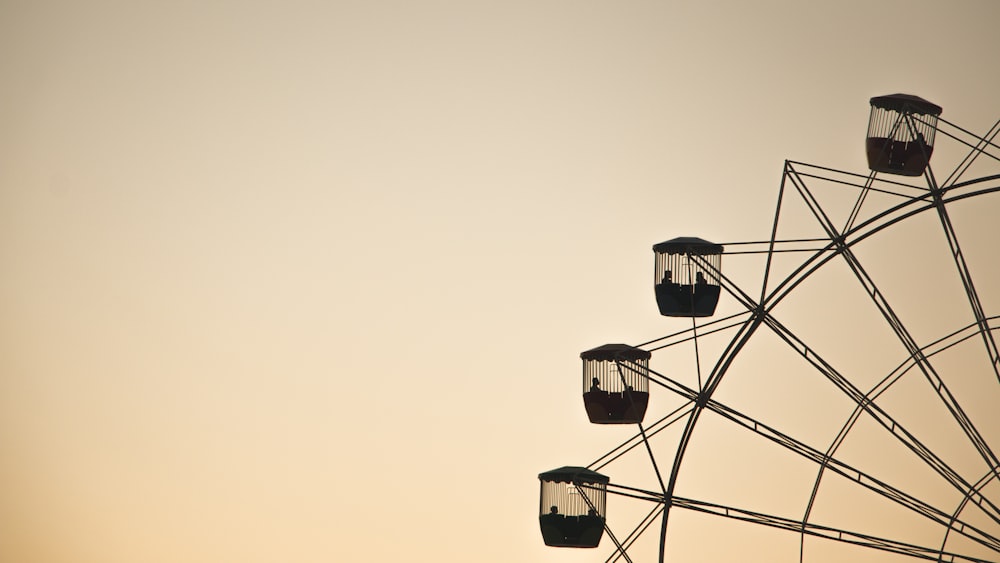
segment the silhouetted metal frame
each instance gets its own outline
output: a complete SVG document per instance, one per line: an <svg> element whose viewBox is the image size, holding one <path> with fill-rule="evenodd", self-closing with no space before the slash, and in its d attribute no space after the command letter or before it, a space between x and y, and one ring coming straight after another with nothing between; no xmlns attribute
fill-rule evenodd
<svg viewBox="0 0 1000 563"><path fill-rule="evenodd" d="M608 492L617 495L656 503L664 507L673 506L683 509L706 513L774 528L803 533L810 536L819 537L835 541L928 560L967 561L978 563L996 563L988 560L900 541L892 540L845 529L802 522L792 519L720 504L701 501L680 497L664 498L658 493L637 488L608 483Z"/></svg>
<svg viewBox="0 0 1000 563"><path fill-rule="evenodd" d="M1000 538L989 534L966 522L961 521L956 514L949 514L833 457L833 451L824 453L768 425L710 398L704 406L714 413L765 438L790 451L818 464L821 474L826 468L884 497L941 525L952 527L958 524L957 532L971 540L1000 553ZM698 391L691 389L661 373L649 369L652 382L692 402L696 402L699 395ZM905 363L882 380L883 391L885 379L897 379L912 366ZM933 351L931 355L942 352L953 344ZM808 519L808 512L801 522L805 524Z"/></svg>
<svg viewBox="0 0 1000 563"><path fill-rule="evenodd" d="M835 231L816 201L802 182L797 180L796 186L833 241L838 243L840 251L879 309L909 351L914 364L922 371L954 418L991 469L974 488L949 469L948 480L964 489L964 500L949 522L942 543L943 548L961 510L975 494L989 505L981 508L998 523L996 507L979 494L979 490L994 477L1000 477L996 456L937 374L922 348L918 347L878 289L849 249L844 247L844 238ZM928 165L925 174L933 204L939 215L957 269L972 308L978 330L986 347L992 369L1000 382L1000 372L996 369L1000 363L995 342L962 252L945 204L944 194L947 190L939 187L935 181L932 168ZM830 448L835 451L861 412L858 409ZM822 470L818 477L803 521L807 520L815 499L822 475ZM983 140L987 144L1000 130L995 124L991 130L989 139ZM853 221L857 210L866 192L863 191L849 222ZM886 227L905 218L905 216L888 223ZM961 173L954 173L948 178L959 178ZM985 178L964 184L969 184L991 179ZM959 167L972 160L967 157ZM800 548L800 560L804 549L803 544ZM792 169L786 164L786 173ZM924 200L923 196L913 199Z"/></svg>
<svg viewBox="0 0 1000 563"><path fill-rule="evenodd" d="M932 167L928 165L924 173L934 199L949 245L976 319L980 327L984 343L991 360L991 364L998 381L1000 383L1000 352L991 331L987 330L984 311L957 237L942 198L943 190L938 184L934 176ZM944 182L945 186L957 181L979 156L985 154L999 161L1000 157L984 152L987 147L1000 148L992 142L1000 132L1000 121L999 119L977 143ZM915 119L917 115L910 118Z"/></svg>
<svg viewBox="0 0 1000 563"><path fill-rule="evenodd" d="M915 197L874 185L875 178L804 163L786 161L770 240L765 242L767 258L759 303L754 301L721 273L716 271L724 288L747 308L750 316L702 335L740 327L720 357L705 385L696 392L651 370L650 380L686 398L688 402L647 429L639 425L639 433L601 458L605 466L643 442L655 467L662 493L642 492L646 499L660 504L643 519L622 545L607 528L619 551L612 558L628 557L626 550L661 512L660 558L662 562L669 509L676 506L800 532L803 540L807 534L927 559L983 560L943 551L952 530L1000 553L999 539L961 521L958 516L969 502L974 502L992 519L1000 523L1000 510L980 492L992 479L1000 479L1000 462L929 363L929 358L958 342L927 351L975 326L976 330L959 341L980 333L999 381L1000 356L990 327L946 209L948 203L1000 191L1000 185L963 192L959 190L1000 178L998 174L961 183L957 181L981 154L1000 161L986 148L1000 148L991 141L1000 133L1000 119L982 138L942 120L946 124L977 138L975 146L938 127L939 132L973 148L945 182L945 187L938 187L929 164L924 175L929 188L879 178L880 185L919 191ZM701 412L706 408L788 449L818 463L820 467L806 514L800 521L676 497L673 493L683 458ZM771 311L796 287L837 255L843 257L911 356L866 394L860 391L772 316ZM854 401L857 407L825 454L765 425L710 399L735 358L761 325L767 326ZM932 208L937 210L976 322L926 346L919 347L851 250L852 246L897 223ZM851 479L865 487L944 526L946 531L939 550L811 524L808 520L823 474L827 469ZM920 369L991 470L971 485L875 404L875 399L913 366ZM832 457L863 412L869 415L963 494L963 499L951 516ZM776 240L785 187L789 178L830 239ZM837 231L802 179L813 178L862 188L844 229ZM688 416L666 486L663 482L648 440L658 432ZM779 252L812 252L811 256L768 293L772 257ZM867 196L872 190L904 197L905 201L853 226ZM650 351L697 338L697 326L639 346L646 346L668 340ZM781 244L826 241L819 249L783 249ZM643 499L643 496L613 490L624 486L609 484L610 492ZM851 178L865 178L864 184L856 184ZM813 174L797 167L821 171Z"/></svg>
<svg viewBox="0 0 1000 563"><path fill-rule="evenodd" d="M955 472L887 415L879 409L865 396L851 386L848 380L839 374L792 334L781 326L772 316L768 315L767 324L796 349L859 405L860 409L871 415L909 448L916 453L968 497L978 494L979 487L974 487L966 482ZM768 311L796 286L837 254L843 254L843 249L857 243L866 238L907 218L931 208L934 204L927 204L925 195L915 197L874 217L851 232L831 241L831 244L840 245L837 249L825 248L805 262L796 273L789 276L770 296ZM1000 187L992 187L943 199L942 203L959 200L1000 190ZM1000 178L1000 176L991 176L952 186L952 189L963 187ZM883 222L878 223L884 218L921 202L924 204L914 210L910 210ZM988 504L990 517L996 519L997 508L980 495L979 500ZM926 359L918 348L911 356L914 360L922 360L926 366ZM870 226L871 228L848 242L849 236ZM732 290L736 287L726 280L726 289L735 295L740 295ZM856 415L849 423L841 438L852 428ZM838 250L828 255L820 258L826 250ZM815 261L816 264L807 269L808 264ZM743 294L742 301L747 302L748 298ZM802 522L808 521L808 511ZM782 291L781 285L788 286ZM876 287L872 293L878 292ZM916 365L923 365L918 361Z"/></svg>
<svg viewBox="0 0 1000 563"><path fill-rule="evenodd" d="M793 166L786 163L785 173L836 246L837 252L846 262L887 322L910 354L918 360L918 366L954 418L958 421L964 432L990 467L1000 464L1000 460L996 456L927 358L923 357L919 346L878 287L846 242L846 235L839 232L806 185L797 175ZM956 261L960 263L960 273L978 321L982 320L984 316L969 275L959 248L958 243L944 207L943 196L945 189L932 187L928 194L932 197L933 206L946 226L945 230ZM996 371L996 356L991 353L991 364ZM931 179L930 165L926 172ZM922 196L914 199L918 201L925 200ZM983 337L991 342L991 337Z"/></svg>
<svg viewBox="0 0 1000 563"><path fill-rule="evenodd" d="M960 521L958 516L969 501L976 502L992 519L997 519L1000 510L978 492L997 475L997 465L974 485L968 483L884 412L874 404L873 392L864 395L771 316L770 311L800 283L840 253L859 270L855 273L866 287L871 289L870 294L893 328L900 327L897 333L908 349L912 346L909 370L914 365L928 371L928 355L913 341L884 300L877 299L879 292L850 251L851 246L903 220L933 208L940 211L947 203L999 191L998 185L950 196L945 195L981 183L1000 179L1000 175L981 178L922 193L878 214L854 228L853 224L864 195L872 189L906 197L899 193L873 188L871 176L860 187L864 190L843 234L831 229L831 240L819 250L799 249L787 250L776 248L779 242L817 242L824 239L803 239L795 241L776 241L775 236L785 184L791 165L800 165L848 176L862 176L833 169L788 161L782 181L772 240L768 242L768 263L762 288L762 304L756 304L721 273L717 271L726 290L744 304L750 312L750 318L712 330L716 332L740 326L738 333L729 343L712 372L704 388L698 394L688 388L679 393L690 400L690 409L665 492L661 496L663 520L660 553L662 562L667 519L675 498L673 492L683 457L701 411L708 406L714 411L728 413L727 418L745 427L753 426L753 430L793 451L820 462L821 466L814 491L813 498L826 468L850 478L856 473L854 481L941 524L947 525L939 555L946 555L944 548L952 529L979 543L999 552L997 538ZM712 401L711 397L733 360L761 324L768 326L855 401L858 407L827 454L823 454L773 429ZM963 493L963 501L950 517L937 509L833 459L832 454L862 412L869 414L930 466ZM767 295L767 277L770 271L770 259L772 254L783 251L814 252L811 256L781 282L771 293ZM648 451L648 441L654 433L679 420L679 410L660 420L659 424L670 418L670 422L649 433L641 429L631 446L625 447L629 441L615 449L620 452L603 464L607 464L642 442L646 442ZM963 413L955 416L986 461L995 457L974 427L963 425ZM973 305L978 335L985 331L984 339L992 339L992 333L984 314L975 314L975 293L969 298ZM824 535L812 533L816 528L807 521L813 501L811 498L807 513L801 521L795 521L802 535ZM650 523L648 515L631 535L627 546L618 545L621 554ZM797 173L797 180L807 176L858 186L848 181L831 179L821 175ZM650 341L646 345L685 335L690 331L681 331L667 337ZM685 337L651 349L659 349L690 339ZM916 552L904 550L898 552L924 558L925 551ZM916 189L920 187L891 181L887 183ZM763 519L750 518L752 522L765 523ZM875 538L879 542L894 543L883 538ZM943 218L946 231L954 234ZM978 559L955 555L974 562ZM964 264L964 259L956 265L961 269ZM777 519L785 523L779 526L787 529L785 520ZM858 545L876 546L863 542ZM833 227L827 219L824 224ZM818 219L826 217L820 212ZM735 315L721 320L731 320ZM943 397L948 405L948 395ZM907 209L916 205L917 209ZM1000 131L996 126L992 130Z"/></svg>

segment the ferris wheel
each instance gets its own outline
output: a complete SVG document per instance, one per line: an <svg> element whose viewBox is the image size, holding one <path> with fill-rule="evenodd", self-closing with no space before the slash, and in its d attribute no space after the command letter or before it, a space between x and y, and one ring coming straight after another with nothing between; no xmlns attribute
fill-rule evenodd
<svg viewBox="0 0 1000 563"><path fill-rule="evenodd" d="M1000 229L1000 119L982 136L942 119L942 107L910 94L872 97L865 149L870 172L861 174L801 162L785 161L768 239L717 244L695 237L676 238L654 245L654 293L660 314L678 323L668 335L637 344L605 344L582 352L582 398L590 422L618 432L614 447L588 465L570 465L540 473L539 524L545 545L588 548L612 545L605 560L713 561L738 556L743 561L899 561L1000 562L1000 252L996 251ZM950 162L941 176L930 164L932 153Z"/></svg>

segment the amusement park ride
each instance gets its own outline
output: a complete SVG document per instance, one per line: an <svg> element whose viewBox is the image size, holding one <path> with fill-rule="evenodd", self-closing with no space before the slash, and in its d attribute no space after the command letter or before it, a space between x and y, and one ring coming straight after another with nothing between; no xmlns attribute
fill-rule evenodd
<svg viewBox="0 0 1000 563"><path fill-rule="evenodd" d="M661 316L691 319L691 327L640 345L607 344L581 352L583 404L591 424L636 426L633 435L589 466L564 466L540 473L539 526L546 546L594 548L607 536L615 548L606 561L626 560L656 549L661 563L667 558L671 540L667 524L678 510L785 531L793 536L799 561L844 560L843 553L853 560L1000 562L1000 403L978 410L965 408L971 397L1000 397L1000 356L994 332L1000 328L1000 317L988 314L986 295L997 289L988 283L978 287L971 272L981 272L962 249L955 226L956 208L1000 199L1000 173L965 178L972 165L1000 163L1000 119L981 137L940 118L943 108L913 95L897 94L872 98L865 150L870 173L860 174L786 160L769 241L716 244L696 237L675 238L654 245L654 293ZM757 508L689 498L678 484L687 452L700 436L695 427L709 416L750 434L811 466L812 495L800 500L801 511L792 515L773 514ZM722 402L717 393L727 373L755 335L768 334L802 364L803 376L816 376L852 410L835 435L820 444L796 436L797 428L779 428ZM836 265L867 294L864 305L901 347L891 352L899 366L871 382L839 368L820 348L788 327L778 306L810 278ZM920 216L929 217L950 251L938 269L958 287L962 326L937 331L935 339L917 335L860 257L860 244L911 224ZM829 524L817 513L816 504L825 484L834 478L919 521L920 531L914 535ZM862 423L902 449L914 467L936 479L934 486L947 492L941 496L882 475L862 462L840 456L838 450ZM975 460L959 463L901 416L885 398L903 380L924 386ZM698 387L651 368L653 353L681 343L694 348ZM763 260L762 285L751 291L743 289L722 267L722 254L755 254ZM630 486L597 471L630 453L648 462L651 487ZM791 199L808 211L807 218L822 237L778 239L779 227ZM836 224L811 185L822 182L846 193L852 205L845 224ZM936 141L954 143L955 155L964 155L945 179L939 180L930 164ZM609 526L608 494L620 497L622 503L647 503L632 524ZM969 373L946 373L944 352L968 341ZM652 423L644 422L654 390L672 398L679 408ZM658 463L653 437L675 423L677 438L667 464ZM709 334L722 338L719 353L711 364L699 359L698 343ZM698 321L715 315L722 295L736 302L737 313L717 320ZM658 535L656 547L642 551L635 548L640 537ZM793 256L790 268L774 268L779 257ZM711 368L703 382L701 365ZM985 221L996 237L995 222Z"/></svg>

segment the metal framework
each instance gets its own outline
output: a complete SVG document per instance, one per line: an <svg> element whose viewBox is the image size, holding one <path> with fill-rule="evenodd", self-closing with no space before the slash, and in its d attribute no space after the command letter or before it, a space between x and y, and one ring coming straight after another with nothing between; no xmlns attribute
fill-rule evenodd
<svg viewBox="0 0 1000 563"><path fill-rule="evenodd" d="M625 359L616 361L620 373L648 377L651 387L667 391L680 405L652 423L638 423L636 432L586 467L601 471L633 452L648 458L656 484L653 490L616 483L611 471L608 494L651 503L651 509L626 533L613 534L614 516L604 525L616 548L605 561L632 560L634 546L642 535L659 532L658 561L667 560L669 522L675 509L706 514L799 534L798 561L811 561L813 552L830 541L879 554L937 561L999 562L1000 552L1000 403L995 406L993 419L971 414L964 403L969 397L952 390L959 380L938 362L945 353L967 343L981 350L977 363L988 367L989 376L978 383L1000 398L1000 352L997 345L1000 315L988 315L982 292L994 288L977 285L955 227L952 210L960 202L1000 199L1000 173L963 180L975 162L1000 163L1000 119L981 137L938 117L933 124L940 145L950 142L965 146L964 156L941 182L929 164L920 178L855 173L794 161L785 161L769 240L722 243L730 256L756 255L765 259L760 287L752 291L743 288L718 267L718 262L699 261L699 267L714 274L725 293L740 306L740 312L699 324L693 317L691 327L634 346L652 353L680 345L694 345L697 388L682 383L679 379ZM680 496L679 478L700 421L705 413L795 455L815 470L811 493L798 515L779 515ZM829 444L817 445L717 400L713 397L748 343L759 333L769 333L805 366L803 377L817 375L832 385L832 391L854 407ZM964 326L937 332L935 341L918 337L860 257L859 246L915 218L937 216L966 305ZM776 308L813 276L840 263L861 288L872 308L899 345L900 362L873 385L864 385L783 322ZM816 516L817 500L831 475L881 501L915 516L938 535L914 540L827 525ZM911 463L929 475L958 502L947 503L921 494L841 455L843 446L862 421L904 449ZM956 437L979 458L975 464L956 464L925 439L925 430L911 428L883 399L902 380L920 382L954 425ZM819 228L824 236L782 239L777 236L793 201ZM816 190L820 186L848 194L853 203L844 225L837 224ZM680 433L668 464L658 463L653 439L669 428ZM698 341L710 336L719 339L721 352L703 378ZM927 129L921 115L911 115L909 127ZM775 266L780 256L784 269Z"/></svg>

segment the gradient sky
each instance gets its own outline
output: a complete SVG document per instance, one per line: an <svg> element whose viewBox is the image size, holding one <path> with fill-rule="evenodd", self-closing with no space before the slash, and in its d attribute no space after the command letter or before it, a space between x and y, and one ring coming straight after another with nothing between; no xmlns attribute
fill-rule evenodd
<svg viewBox="0 0 1000 563"><path fill-rule="evenodd" d="M22 563L433 561L604 561L611 543L591 552L543 547L536 520L539 472L565 465L587 465L628 436L629 430L588 425L580 398L579 352L607 342L641 343L690 325L657 315L651 286L652 244L681 235L725 242L767 238L784 158L866 173L863 142L871 96L905 91L938 103L950 121L982 133L999 117L1000 4L991 0L844 2L327 1L91 2L0 0L0 486L0 560ZM787 479L781 456L721 429L692 455L687 492L741 505L750 490L779 510L802 511L811 482ZM853 360L892 367L903 351L884 352L878 320L858 289L834 300L823 298L842 281L831 274L787 308L802 333ZM780 360L748 351L744 373L720 394L756 398L745 408L828 439L844 417L836 396L808 403L809 383L778 379ZM676 561L797 561L798 536L681 516L670 526ZM970 208L968 252L977 276L1000 282L993 260L993 214ZM895 267L929 247L903 233L872 249L873 271L892 286ZM944 333L899 277L894 296L914 302L914 332L929 340ZM901 413L926 399L916 390L894 394ZM846 454L870 461L885 451L873 440ZM748 280L761 273L755 263L726 259ZM986 432L1000 445L1000 422L990 416ZM650 410L665 415L672 403L654 396ZM667 438L659 463L669 465L673 447ZM676 370L691 381L691 356ZM856 300L857 316L836 305ZM668 354L657 365L678 367Z"/></svg>

